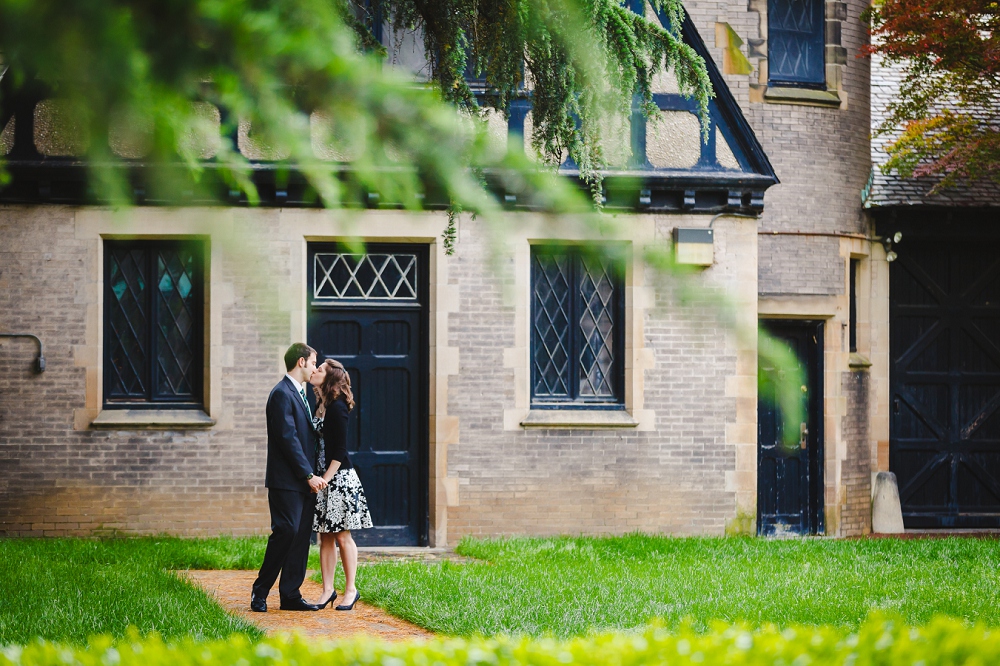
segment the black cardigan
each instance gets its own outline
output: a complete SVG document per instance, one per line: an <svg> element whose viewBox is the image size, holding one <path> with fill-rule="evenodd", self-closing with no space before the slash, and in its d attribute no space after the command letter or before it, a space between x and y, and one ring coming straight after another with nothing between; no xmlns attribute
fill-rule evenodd
<svg viewBox="0 0 1000 666"><path fill-rule="evenodd" d="M324 419L323 430L325 457L328 467L335 460L341 463L339 469L351 469L352 465L348 456L347 441L349 409L345 400L341 398L334 401L327 407Z"/></svg>

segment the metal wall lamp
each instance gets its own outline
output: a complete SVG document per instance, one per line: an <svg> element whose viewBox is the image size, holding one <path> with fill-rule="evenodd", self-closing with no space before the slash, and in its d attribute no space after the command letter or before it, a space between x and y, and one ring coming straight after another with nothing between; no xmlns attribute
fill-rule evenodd
<svg viewBox="0 0 1000 666"><path fill-rule="evenodd" d="M713 226L716 220L723 216L757 220L760 216L730 212L721 212L712 217L707 228L690 228L678 227L673 230L674 252L675 261L679 264L699 266L711 266L714 262L714 231Z"/></svg>
<svg viewBox="0 0 1000 666"><path fill-rule="evenodd" d="M896 252L892 248L894 244L898 244L902 238L902 232L896 231L891 237L887 237L882 240L885 249L887 262L892 262L896 260L898 256Z"/></svg>
<svg viewBox="0 0 1000 666"><path fill-rule="evenodd" d="M44 372L46 365L43 349L43 344L39 337L33 334L27 333L0 333L0 338L32 338L38 343L38 355L35 361L34 368L36 373L40 373Z"/></svg>

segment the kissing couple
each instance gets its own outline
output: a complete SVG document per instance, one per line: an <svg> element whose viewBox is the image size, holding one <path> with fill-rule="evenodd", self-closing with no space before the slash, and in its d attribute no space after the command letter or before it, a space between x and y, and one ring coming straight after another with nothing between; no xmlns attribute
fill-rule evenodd
<svg viewBox="0 0 1000 666"><path fill-rule="evenodd" d="M334 607L340 611L352 611L360 596L356 588L357 550L351 531L373 527L363 487L349 459L347 448L348 419L355 406L349 374L340 362L329 357L317 367L317 352L304 343L294 343L284 354L287 373L271 391L266 405L267 453L265 484L268 490L271 530L259 574L252 587L250 610L257 612L267 612L266 597L280 575L279 590L280 610L316 611L334 603L338 596L334 586L338 547L345 574L344 603ZM299 592L305 576L310 544L310 533L319 532L323 591L316 603L308 603ZM306 391L310 384L316 399L316 414L312 411Z"/></svg>

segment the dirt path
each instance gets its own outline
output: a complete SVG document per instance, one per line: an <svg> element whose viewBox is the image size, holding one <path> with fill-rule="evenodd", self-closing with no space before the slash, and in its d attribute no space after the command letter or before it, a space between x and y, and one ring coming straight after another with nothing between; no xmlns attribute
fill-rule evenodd
<svg viewBox="0 0 1000 666"><path fill-rule="evenodd" d="M379 608L366 604L363 598L358 602L353 611L336 611L331 606L316 612L298 612L278 610L277 585L268 598L268 613L254 613L249 611L249 599L251 586L257 575L257 571L221 571L187 570L178 573L200 586L213 596L227 611L240 615L258 626L268 634L296 631L310 637L333 639L343 638L358 634L365 634L391 641L430 638L433 634L422 628L392 616ZM322 590L321 586L307 578L301 588L304 598L311 601L318 599Z"/></svg>

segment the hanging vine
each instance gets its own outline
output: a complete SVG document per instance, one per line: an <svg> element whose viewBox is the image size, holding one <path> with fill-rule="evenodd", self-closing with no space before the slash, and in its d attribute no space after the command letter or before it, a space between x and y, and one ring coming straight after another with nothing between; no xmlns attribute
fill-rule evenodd
<svg viewBox="0 0 1000 666"><path fill-rule="evenodd" d="M81 136L100 137L132 118L143 167L141 188L131 179L136 160L116 153L110 141L89 140L78 158L86 162L88 183L101 201L133 203L139 190L149 200L175 201L208 200L239 193L252 205L259 203L254 165L234 137L247 130L279 156L279 176L295 169L308 183L308 196L328 208L372 201L371 194L410 210L422 209L428 193L454 203L451 230L458 212L493 216L505 203L495 199L483 173L517 190L521 201L551 213L589 209L574 185L529 162L519 151L491 154L482 134L455 120L454 107L475 115L490 107L507 117L513 99L530 96L532 111L531 145L551 166L571 157L599 205L603 167L602 128L609 116L628 114L636 94L645 112L653 114L652 80L664 68L674 71L681 91L697 101L705 131L711 89L705 64L679 37L684 8L675 0L547 0L273 0L249 3L242 0L173 0L167 5L139 0L34 2L0 0L0 51L3 55L3 96L43 89L55 96ZM372 28L385 20L399 34L411 31L420 38L438 96L386 71L379 56L387 52ZM469 72L483 79L485 87L474 92L467 79ZM667 18L662 22L645 18L651 11ZM0 158L0 182L9 175Z"/></svg>
<svg viewBox="0 0 1000 666"><path fill-rule="evenodd" d="M696 100L705 139L708 131L708 104L713 94L704 61L681 39L680 28L685 14L680 0L642 0L642 15L618 0L373 0L367 8L368 20L353 24L371 26L382 16L396 32L412 30L421 34L432 77L446 100L471 113L489 106L507 116L511 101L520 94L530 94L532 106L531 146L549 164L556 167L567 156L576 164L598 207L601 199L601 171L607 164L601 143L603 122L612 114L628 115L635 95L647 117L657 112L651 92L654 77L663 70L674 71L681 93ZM485 91L479 100L467 81L469 72L485 80ZM665 15L664 25L647 17L647 12ZM362 39L372 41L370 32Z"/></svg>

